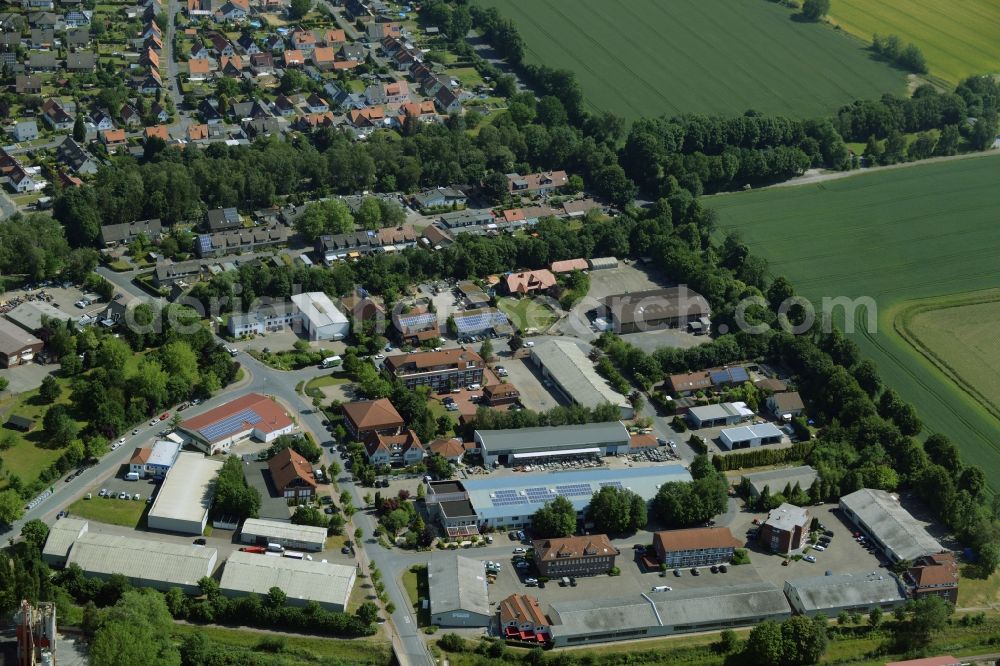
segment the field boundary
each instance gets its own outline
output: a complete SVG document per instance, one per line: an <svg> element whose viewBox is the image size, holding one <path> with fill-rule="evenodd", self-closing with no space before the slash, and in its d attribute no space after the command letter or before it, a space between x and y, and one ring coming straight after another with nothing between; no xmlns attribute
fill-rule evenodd
<svg viewBox="0 0 1000 666"><path fill-rule="evenodd" d="M939 356L932 348L921 340L919 335L911 327L914 318L923 313L969 306L1000 302L1000 288L931 298L905 304L893 317L893 328L899 336L946 376L959 388L996 418L1000 419L1000 406L976 388L973 383L967 380L944 359Z"/></svg>

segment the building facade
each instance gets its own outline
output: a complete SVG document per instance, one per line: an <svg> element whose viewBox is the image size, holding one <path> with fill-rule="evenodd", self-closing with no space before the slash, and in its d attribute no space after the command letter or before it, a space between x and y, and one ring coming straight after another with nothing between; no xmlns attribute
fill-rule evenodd
<svg viewBox="0 0 1000 666"><path fill-rule="evenodd" d="M785 503L771 511L759 531L759 541L773 552L787 554L802 547L806 541L810 519L809 512L804 508Z"/></svg>
<svg viewBox="0 0 1000 666"><path fill-rule="evenodd" d="M567 576L590 576L608 573L615 565L615 560L619 553L618 549L613 546L606 535L577 536L555 539L538 540L533 542L535 564L540 575L555 579Z"/></svg>
<svg viewBox="0 0 1000 666"><path fill-rule="evenodd" d="M734 550L742 545L732 534L728 528L716 527L707 527L655 532L653 545L660 562L670 568L706 566L731 562Z"/></svg>
<svg viewBox="0 0 1000 666"><path fill-rule="evenodd" d="M407 388L412 389L418 386L429 386L437 392L482 383L484 374L485 362L476 352L459 348L440 351L419 352L414 354L404 354L387 357L383 365L385 373L400 380Z"/></svg>

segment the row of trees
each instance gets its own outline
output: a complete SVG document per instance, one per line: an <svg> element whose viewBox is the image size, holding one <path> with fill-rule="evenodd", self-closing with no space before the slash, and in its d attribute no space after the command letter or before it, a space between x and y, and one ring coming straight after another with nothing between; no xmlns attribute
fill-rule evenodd
<svg viewBox="0 0 1000 666"><path fill-rule="evenodd" d="M239 518L257 518L261 504L261 496L258 490L248 484L245 478L241 459L236 456L228 456L225 461L216 481L213 499L213 512L217 517L232 516Z"/></svg>
<svg viewBox="0 0 1000 666"><path fill-rule="evenodd" d="M897 35L889 35L883 36L875 33L872 40L872 50L887 60L913 73L920 74L926 74L928 70L926 59L919 47L912 43L904 45Z"/></svg>

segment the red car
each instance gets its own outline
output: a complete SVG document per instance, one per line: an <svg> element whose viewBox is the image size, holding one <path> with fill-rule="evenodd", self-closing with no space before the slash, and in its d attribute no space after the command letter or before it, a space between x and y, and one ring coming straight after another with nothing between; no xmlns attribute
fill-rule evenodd
<svg viewBox="0 0 1000 666"><path fill-rule="evenodd" d="M266 550L264 547L254 546L250 546L246 547L241 547L239 551L258 554L262 554L266 552Z"/></svg>
<svg viewBox="0 0 1000 666"><path fill-rule="evenodd" d="M170 415L169 412L165 412L158 418L162 421L164 421L168 419Z"/></svg>

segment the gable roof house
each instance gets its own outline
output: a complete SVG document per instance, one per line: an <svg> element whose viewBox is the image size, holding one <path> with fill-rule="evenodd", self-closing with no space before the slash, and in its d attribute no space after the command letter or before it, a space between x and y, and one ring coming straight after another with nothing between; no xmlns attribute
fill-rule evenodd
<svg viewBox="0 0 1000 666"><path fill-rule="evenodd" d="M28 60L25 66L26 70L31 71L55 71L58 67L58 61L54 52L46 51L40 52L32 52L29 56Z"/></svg>
<svg viewBox="0 0 1000 666"><path fill-rule="evenodd" d="M206 211L205 226L209 232L214 232L236 229L242 226L242 221L236 208L217 208Z"/></svg>
<svg viewBox="0 0 1000 666"><path fill-rule="evenodd" d="M212 73L212 69L210 61L205 58L193 58L188 61L188 67L189 79L193 81L201 81L210 77Z"/></svg>
<svg viewBox="0 0 1000 666"><path fill-rule="evenodd" d="M15 83L15 92L18 94L40 94L42 89L41 77L34 75L27 75L21 74L16 76Z"/></svg>
<svg viewBox="0 0 1000 666"><path fill-rule="evenodd" d="M313 92L305 101L305 108L311 113L324 113L330 110L328 102Z"/></svg>
<svg viewBox="0 0 1000 666"><path fill-rule="evenodd" d="M287 117L294 116L298 111L296 105L286 96L280 93L275 99L272 105L276 114L280 116Z"/></svg>
<svg viewBox="0 0 1000 666"><path fill-rule="evenodd" d="M386 464L394 466L407 466L416 464L423 460L426 452L419 438L411 428L397 435L385 435L376 433L368 437L366 443L366 453L369 462L374 465Z"/></svg>
<svg viewBox="0 0 1000 666"><path fill-rule="evenodd" d="M302 51L297 49L293 49L284 51L283 55L284 67L303 67L305 64L305 58Z"/></svg>
<svg viewBox="0 0 1000 666"><path fill-rule="evenodd" d="M240 0L229 0L223 5L222 5L215 15L217 19L221 19L227 21L236 21L245 19L248 13L248 9L240 5Z"/></svg>
<svg viewBox="0 0 1000 666"><path fill-rule="evenodd" d="M242 52L247 55L259 54L262 51L251 35L244 33L237 40L237 44Z"/></svg>
<svg viewBox="0 0 1000 666"><path fill-rule="evenodd" d="M62 130L71 129L74 123L74 118L67 113L59 101L54 98L47 99L41 108L44 121L55 130Z"/></svg>
<svg viewBox="0 0 1000 666"><path fill-rule="evenodd" d="M192 124L187 127L186 133L186 137L189 142L196 142L203 141L209 138L209 126L206 124Z"/></svg>
<svg viewBox="0 0 1000 666"><path fill-rule="evenodd" d="M76 48L85 47L91 43L90 30L86 28L77 28L75 29L67 30L65 38L66 46L69 48Z"/></svg>
<svg viewBox="0 0 1000 666"><path fill-rule="evenodd" d="M66 67L68 71L77 72L92 72L96 70L97 62L97 55L91 52L76 52L67 54L66 63Z"/></svg>
<svg viewBox="0 0 1000 666"><path fill-rule="evenodd" d="M101 131L114 128L114 123L111 117L99 109L90 114L90 121L98 131Z"/></svg>
<svg viewBox="0 0 1000 666"><path fill-rule="evenodd" d="M458 95L449 88L442 87L434 94L434 100L435 104L442 113L448 114L461 111L461 101Z"/></svg>
<svg viewBox="0 0 1000 666"><path fill-rule="evenodd" d="M82 146L71 137L66 137L63 141L57 148L55 157L57 162L62 165L79 174L86 175L93 174L97 172L99 165L96 159Z"/></svg>
<svg viewBox="0 0 1000 666"><path fill-rule="evenodd" d="M166 142L170 142L170 138L167 125L156 125L156 126L145 127L143 137L145 142L154 137Z"/></svg>
<svg viewBox="0 0 1000 666"><path fill-rule="evenodd" d="M251 72L257 75L269 74L273 73L275 68L274 59L271 53L255 53L250 56L250 66Z"/></svg>
<svg viewBox="0 0 1000 666"><path fill-rule="evenodd" d="M346 403L342 405L345 421L345 425L350 433L357 439L366 439L369 435L380 434L396 435L405 427L405 422L388 399L384 399Z"/></svg>
<svg viewBox="0 0 1000 666"><path fill-rule="evenodd" d="M278 494L284 497L311 497L316 491L317 484L314 477L310 463L300 454L290 447L280 451L268 460L268 468L270 472L272 482Z"/></svg>
<svg viewBox="0 0 1000 666"><path fill-rule="evenodd" d="M310 55L310 60L314 66L322 71L333 69L335 58L334 49L331 47L318 47L313 49Z"/></svg>
<svg viewBox="0 0 1000 666"><path fill-rule="evenodd" d="M225 56L230 57L234 55L235 51L231 42L223 35L217 32L214 32L209 35L209 39L212 45L212 49L218 58Z"/></svg>

